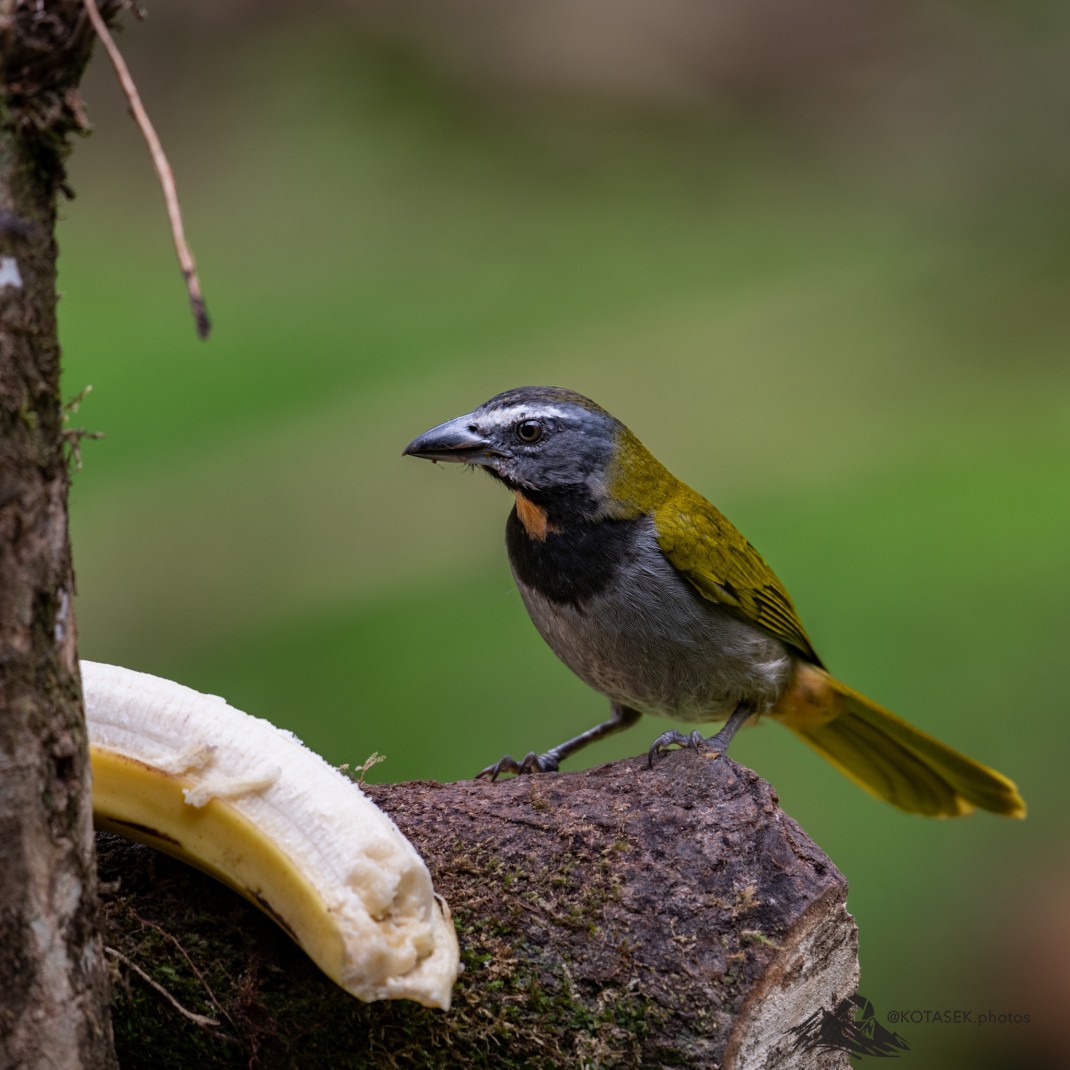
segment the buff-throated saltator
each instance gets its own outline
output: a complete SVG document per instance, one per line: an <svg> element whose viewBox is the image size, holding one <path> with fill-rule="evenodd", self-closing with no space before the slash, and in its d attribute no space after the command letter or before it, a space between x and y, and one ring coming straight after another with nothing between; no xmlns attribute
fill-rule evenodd
<svg viewBox="0 0 1070 1070"><path fill-rule="evenodd" d="M814 650L783 585L743 535L708 501L673 476L621 422L584 396L558 387L524 387L499 394L469 413L433 428L406 447L405 455L480 466L511 489L516 501L506 526L508 556L518 588L534 624L559 658L612 703L611 719L541 754L531 753L519 763L508 755L478 775L551 771L582 746L635 723L643 712L694 723L728 720L714 738L670 730L659 735L648 752L651 760L669 745L704 747L721 754L747 718L764 714L780 721L866 790L904 810L931 815L962 815L977 807L1011 816L1024 817L1025 805L1011 781L918 730L830 676Z"/></svg>

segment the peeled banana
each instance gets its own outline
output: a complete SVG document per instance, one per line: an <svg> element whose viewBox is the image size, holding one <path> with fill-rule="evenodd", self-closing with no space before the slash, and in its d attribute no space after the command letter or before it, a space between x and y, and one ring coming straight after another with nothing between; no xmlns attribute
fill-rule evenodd
<svg viewBox="0 0 1070 1070"><path fill-rule="evenodd" d="M195 865L234 888L279 923L330 978L361 1000L408 998L429 1007L447 1009L459 967L458 942L448 909L435 895L426 864L392 821L349 780L290 733L229 706L223 699L198 692L171 681L119 667L84 661L81 666L91 751L94 819L99 827L139 840Z"/></svg>

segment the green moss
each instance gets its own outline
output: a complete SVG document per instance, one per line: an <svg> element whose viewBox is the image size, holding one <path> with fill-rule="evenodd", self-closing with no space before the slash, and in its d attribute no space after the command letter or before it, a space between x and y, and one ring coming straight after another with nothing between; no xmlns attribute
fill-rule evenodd
<svg viewBox="0 0 1070 1070"><path fill-rule="evenodd" d="M760 944L775 949L779 950L781 945L762 932L755 930L743 930L740 935L742 941Z"/></svg>

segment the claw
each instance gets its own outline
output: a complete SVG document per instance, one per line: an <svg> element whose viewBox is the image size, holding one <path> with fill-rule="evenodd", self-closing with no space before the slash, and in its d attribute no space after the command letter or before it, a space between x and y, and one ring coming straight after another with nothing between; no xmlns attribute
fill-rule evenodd
<svg viewBox="0 0 1070 1070"><path fill-rule="evenodd" d="M509 755L505 755L497 762L486 767L476 774L476 779L489 778L493 781L496 781L498 777L504 773L517 773L521 772L521 767L519 763Z"/></svg>
<svg viewBox="0 0 1070 1070"><path fill-rule="evenodd" d="M658 756L669 747L674 745L692 748L697 750L704 749L705 741L701 733L696 730L687 735L674 729L662 733L655 739L648 752L648 767L653 768L654 758Z"/></svg>
<svg viewBox="0 0 1070 1070"><path fill-rule="evenodd" d="M559 768L557 760L550 754L539 755L535 752L529 752L521 762L508 755L503 756L499 761L488 766L476 774L476 779L488 777L495 782L499 776L506 773L518 775L548 772L556 772Z"/></svg>

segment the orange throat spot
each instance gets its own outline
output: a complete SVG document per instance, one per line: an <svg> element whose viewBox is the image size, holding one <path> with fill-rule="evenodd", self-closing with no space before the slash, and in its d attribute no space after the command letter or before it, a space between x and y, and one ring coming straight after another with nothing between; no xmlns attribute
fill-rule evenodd
<svg viewBox="0 0 1070 1070"><path fill-rule="evenodd" d="M549 524L546 510L534 503L518 492L514 492L516 500L516 513L530 538L545 542L548 532L554 532L558 530L554 525Z"/></svg>

